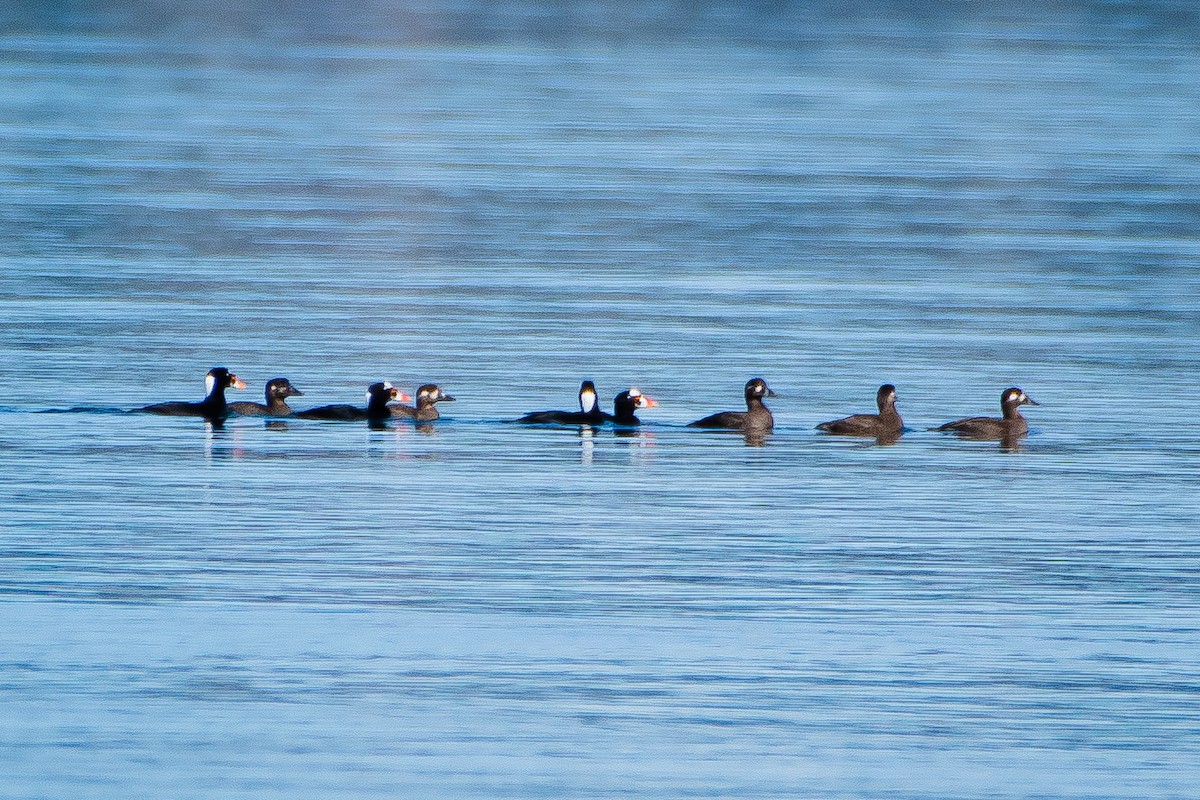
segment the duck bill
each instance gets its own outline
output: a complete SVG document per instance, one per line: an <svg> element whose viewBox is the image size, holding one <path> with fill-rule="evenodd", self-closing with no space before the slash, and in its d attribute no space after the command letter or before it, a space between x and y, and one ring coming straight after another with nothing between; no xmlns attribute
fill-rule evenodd
<svg viewBox="0 0 1200 800"><path fill-rule="evenodd" d="M442 394L439 399L441 401L449 401L453 402L456 398L452 396L446 394Z"/></svg>
<svg viewBox="0 0 1200 800"><path fill-rule="evenodd" d="M1037 406L1041 404L1036 401L1032 398L1025 394L1023 403Z"/></svg>
<svg viewBox="0 0 1200 800"><path fill-rule="evenodd" d="M777 393L776 393L768 387L766 394L766 397L773 398L774 398L778 397Z"/></svg>
<svg viewBox="0 0 1200 800"><path fill-rule="evenodd" d="M659 401L646 395L640 395L638 402L638 406L644 408L652 408L659 407Z"/></svg>
<svg viewBox="0 0 1200 800"><path fill-rule="evenodd" d="M402 391L398 390L394 390L394 399L399 401L403 403L408 403L412 401L412 397L406 393Z"/></svg>
<svg viewBox="0 0 1200 800"><path fill-rule="evenodd" d="M243 390L247 388L247 383L235 375L232 377L231 386L236 389Z"/></svg>

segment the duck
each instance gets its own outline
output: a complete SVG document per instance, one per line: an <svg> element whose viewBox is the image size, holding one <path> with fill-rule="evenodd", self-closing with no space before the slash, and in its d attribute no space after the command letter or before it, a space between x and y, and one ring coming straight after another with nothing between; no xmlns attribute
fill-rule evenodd
<svg viewBox="0 0 1200 800"><path fill-rule="evenodd" d="M368 402L366 409L347 404L333 404L296 412L292 416L296 418L341 421L355 421L366 420L377 422L389 419L392 415L387 403L396 400L406 402L411 400L410 396L397 389L389 382L375 382L368 387L366 395Z"/></svg>
<svg viewBox="0 0 1200 800"><path fill-rule="evenodd" d="M966 418L946 423L931 430L946 432L952 432L965 438L1010 440L1024 436L1028 433L1028 420L1020 413L1019 406L1024 405L1040 405L1018 387L1009 387L1001 393L1002 418L982 417Z"/></svg>
<svg viewBox="0 0 1200 800"><path fill-rule="evenodd" d="M690 423L687 427L714 429L727 429L753 433L763 433L772 431L774 422L771 412L763 403L764 397L777 397L762 378L752 378L745 384L744 395L747 408L746 412L726 411L716 413Z"/></svg>
<svg viewBox="0 0 1200 800"><path fill-rule="evenodd" d="M136 410L147 413L174 416L197 416L212 420L223 420L230 413L225 397L225 390L230 387L241 390L246 388L246 383L224 367L214 367L208 371L205 377L206 397L199 402L165 402L146 406Z"/></svg>
<svg viewBox="0 0 1200 800"><path fill-rule="evenodd" d="M839 435L881 437L895 437L901 434L904 426L902 418L896 408L897 393L895 385L885 384L879 387L876 397L879 414L856 414L839 419L821 423L815 428Z"/></svg>
<svg viewBox="0 0 1200 800"><path fill-rule="evenodd" d="M421 422L437 420L440 416L436 403L444 401L455 401L454 397L447 394L438 386L434 384L424 384L417 389L415 406L401 405L390 405L388 408L392 416L411 419Z"/></svg>
<svg viewBox="0 0 1200 800"><path fill-rule="evenodd" d="M614 411L612 415L605 414L605 421L622 426L637 426L642 423L635 413L640 408L651 408L658 407L658 401L644 394L634 386L618 394L614 399Z"/></svg>
<svg viewBox="0 0 1200 800"><path fill-rule="evenodd" d="M294 396L303 396L303 392L293 386L287 378L278 377L268 380L265 386L265 404L247 401L229 403L228 408L230 412L246 416L273 416L280 417L292 415L293 411L287 403L286 398Z"/></svg>
<svg viewBox="0 0 1200 800"><path fill-rule="evenodd" d="M545 411L531 412L516 420L517 423L526 424L600 425L606 420L607 416L598 406L596 388L593 382L585 379L581 384L579 392L579 399L580 411L576 412L560 411Z"/></svg>

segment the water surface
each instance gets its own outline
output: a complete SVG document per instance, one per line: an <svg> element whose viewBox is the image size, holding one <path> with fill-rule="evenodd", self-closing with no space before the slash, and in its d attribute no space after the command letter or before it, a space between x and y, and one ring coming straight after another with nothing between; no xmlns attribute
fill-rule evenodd
<svg viewBox="0 0 1200 800"><path fill-rule="evenodd" d="M1190 6L1078 4L1005 10L888 4L861 14L814 4L764 8L378 2L181 12L151 3L47 11L32 3L6 11L0 45L0 376L0 610L0 796L479 797L1180 798L1200 783L1200 559L1195 376L1199 373L1200 61ZM433 428L232 419L224 425L123 413L150 401L200 398L204 371L218 363L236 370L257 400L266 379L284 374L307 393L295 406L359 401L368 382L438 383L458 399ZM518 427L505 422L529 410L572 407L580 379L594 379L607 399L632 384L662 401L636 432ZM1020 448L947 438L924 429L960 416L997 413L1000 390L1013 384L1040 400ZM777 431L763 442L681 427L698 416L739 405L742 383L755 374L772 383ZM892 446L816 433L819 421L868 409L880 382L896 383L909 432Z"/></svg>

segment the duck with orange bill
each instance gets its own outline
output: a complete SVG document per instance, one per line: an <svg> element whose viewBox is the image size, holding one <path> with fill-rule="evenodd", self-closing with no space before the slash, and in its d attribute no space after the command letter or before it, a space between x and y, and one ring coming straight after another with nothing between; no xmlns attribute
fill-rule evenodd
<svg viewBox="0 0 1200 800"><path fill-rule="evenodd" d="M245 389L247 384L225 367L214 367L205 375L206 395L203 400L194 402L178 401L159 403L136 409L141 412L161 415L202 417L209 420L222 420L230 414L224 391L228 388Z"/></svg>
<svg viewBox="0 0 1200 800"><path fill-rule="evenodd" d="M335 421L363 421L381 422L392 418L388 403L398 400L402 402L410 401L411 397L397 389L389 382L378 382L370 385L366 391L367 407L363 408L347 404L337 404L322 406L293 413L293 418Z"/></svg>
<svg viewBox="0 0 1200 800"><path fill-rule="evenodd" d="M605 416L606 421L619 426L639 426L642 422L636 415L637 409L659 407L658 401L644 394L634 386L618 394L614 399L614 414Z"/></svg>

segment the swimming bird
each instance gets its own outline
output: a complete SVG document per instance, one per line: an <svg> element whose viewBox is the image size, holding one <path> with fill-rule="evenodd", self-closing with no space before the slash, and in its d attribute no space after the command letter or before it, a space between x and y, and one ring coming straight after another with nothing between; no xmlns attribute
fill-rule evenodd
<svg viewBox="0 0 1200 800"><path fill-rule="evenodd" d="M642 424L636 415L636 411L640 408L653 408L659 405L658 401L644 394L634 386L618 394L614 399L614 415L604 414L605 421L624 426L636 426Z"/></svg>
<svg viewBox="0 0 1200 800"><path fill-rule="evenodd" d="M292 416L296 418L343 421L353 421L366 420L377 422L390 419L391 412L387 404L393 400L410 401L411 397L392 386L390 382L376 382L368 387L366 395L368 402L366 409L347 404L333 404L296 412Z"/></svg>
<svg viewBox="0 0 1200 800"><path fill-rule="evenodd" d="M1019 388L1011 387L1004 390L1001 395L1002 418L980 417L965 418L941 425L931 430L955 433L964 438L1011 440L1026 435L1028 431L1028 422L1018 409L1022 405L1040 405Z"/></svg>
<svg viewBox="0 0 1200 800"><path fill-rule="evenodd" d="M726 411L716 413L690 423L687 427L739 430L750 433L764 433L773 430L773 415L763 403L763 397L777 397L762 378L752 378L745 384L744 395L747 408L746 412Z"/></svg>
<svg viewBox="0 0 1200 800"><path fill-rule="evenodd" d="M447 394L438 386L434 384L425 384L418 388L416 397L415 406L401 405L389 405L388 409L393 417L401 417L423 422L437 420L440 416L436 403L444 401L454 401L455 398Z"/></svg>
<svg viewBox="0 0 1200 800"><path fill-rule="evenodd" d="M223 420L229 413L224 391L228 388L244 389L247 385L225 367L213 367L205 376L206 396L201 402L165 402L142 407L138 411L160 415L183 416L197 416L212 420Z"/></svg>
<svg viewBox="0 0 1200 800"><path fill-rule="evenodd" d="M266 382L265 391L266 404L247 401L229 403L228 408L231 412L247 416L288 416L292 414L292 409L287 405L286 398L294 396L303 396L303 392L294 387L287 378L277 377Z"/></svg>
<svg viewBox="0 0 1200 800"><path fill-rule="evenodd" d="M899 436L903 430L903 421L895 406L897 398L895 385L885 383L877 391L877 399L878 414L857 414L819 424L816 428L833 434L854 436L893 437Z"/></svg>
<svg viewBox="0 0 1200 800"><path fill-rule="evenodd" d="M556 411L547 411L531 412L515 421L524 424L558 424L581 425L599 425L603 423L607 416L599 407L597 401L597 393L594 383L588 379L581 383L579 394L580 412Z"/></svg>

